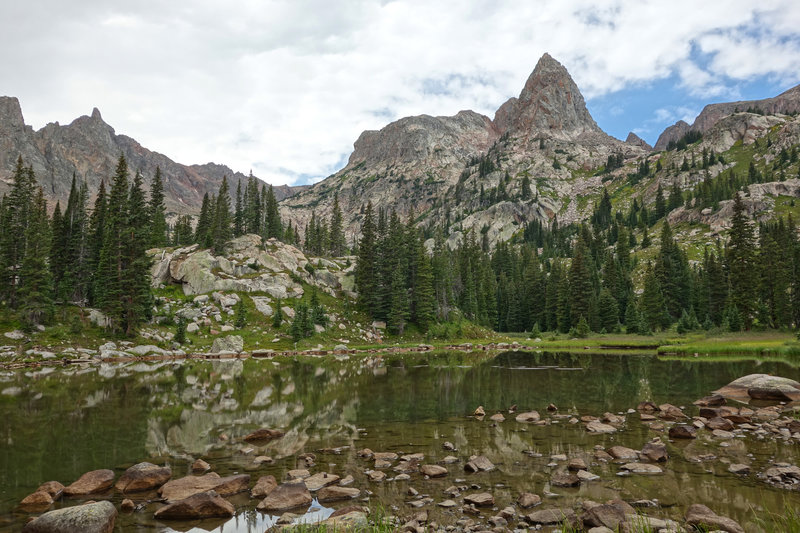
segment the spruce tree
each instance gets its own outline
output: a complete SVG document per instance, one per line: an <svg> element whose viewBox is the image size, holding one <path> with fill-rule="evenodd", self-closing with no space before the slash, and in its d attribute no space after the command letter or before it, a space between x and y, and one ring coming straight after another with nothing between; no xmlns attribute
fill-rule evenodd
<svg viewBox="0 0 800 533"><path fill-rule="evenodd" d="M330 251L331 255L337 257L345 254L346 248L346 241L343 226L343 218L339 203L338 192L335 192L333 206L329 226L329 231Z"/></svg>
<svg viewBox="0 0 800 533"><path fill-rule="evenodd" d="M245 215L243 205L243 201L241 185L241 180L237 184L234 213L234 224L233 235L237 237L242 235L245 231Z"/></svg>
<svg viewBox="0 0 800 533"><path fill-rule="evenodd" d="M283 322L284 317L283 316L282 306L282 302L281 298L277 298L275 302L276 307L272 319L272 327L276 329L280 328Z"/></svg>
<svg viewBox="0 0 800 533"><path fill-rule="evenodd" d="M120 156L116 169L108 201L102 248L100 252L99 261L94 282L94 289L98 305L108 318L108 323L113 331L125 331L126 326L124 318L125 308L124 296L125 290L123 277L125 270L125 244L128 237L127 233L128 219L128 169L127 162L124 156Z"/></svg>
<svg viewBox="0 0 800 533"><path fill-rule="evenodd" d="M2 250L3 282L3 288L7 301L12 308L17 308L17 289L19 285L19 271L25 252L28 236L26 232L34 205L36 182L32 167L26 167L20 155L17 162L12 178L12 187L5 203L5 223L3 233L0 237L0 250Z"/></svg>
<svg viewBox="0 0 800 533"><path fill-rule="evenodd" d="M738 316L745 328L749 329L756 306L756 293L757 285L755 277L755 258L754 254L755 242L752 225L748 219L744 204L738 192L734 198L734 204L728 243L726 251L730 288L730 303L732 308L736 309Z"/></svg>
<svg viewBox="0 0 800 533"><path fill-rule="evenodd" d="M614 297L609 289L605 288L600 293L598 305L599 309L599 316L601 328L609 332L616 330L619 319L619 310L617 301Z"/></svg>
<svg viewBox="0 0 800 533"><path fill-rule="evenodd" d="M91 246L89 232L89 222L86 210L88 195L86 183L82 181L78 186L74 174L66 210L64 214L64 224L66 235L66 266L61 296L69 301L81 304L88 298L92 272L90 268L91 254Z"/></svg>
<svg viewBox="0 0 800 533"><path fill-rule="evenodd" d="M152 234L150 226L150 211L145 200L142 178L139 172L136 172L130 190L127 201L127 222L124 229L125 237L123 244L123 269L121 273L121 282L123 295L124 321L123 331L129 336L133 335L143 321L150 318L152 310L152 298L150 288L150 274L151 262L146 253Z"/></svg>
<svg viewBox="0 0 800 533"><path fill-rule="evenodd" d="M272 185L271 184L267 190L264 209L265 209L266 222L265 227L266 238L273 238L281 240L283 236L283 227L278 208L277 202Z"/></svg>
<svg viewBox="0 0 800 533"><path fill-rule="evenodd" d="M42 189L39 187L29 213L28 224L25 233L25 239L27 243L19 272L20 276L19 295L19 309L23 322L30 327L40 324L48 319L52 313L53 308L52 289L52 280L47 260L50 250L50 229L46 205Z"/></svg>
<svg viewBox="0 0 800 533"><path fill-rule="evenodd" d="M355 269L355 282L358 295L358 301L361 308L374 318L379 308L377 257L377 237L371 201L367 206L361 230L362 235L359 245L359 252Z"/></svg>
<svg viewBox="0 0 800 533"><path fill-rule="evenodd" d="M164 200L164 186L160 167L157 166L151 185L149 205L148 204L150 232L149 247L162 247L166 245L168 241L168 226L166 220L166 210Z"/></svg>
<svg viewBox="0 0 800 533"><path fill-rule="evenodd" d="M212 230L212 246L215 254L222 255L225 246L232 236L230 205L230 198L226 176L224 175L216 200Z"/></svg>
<svg viewBox="0 0 800 533"><path fill-rule="evenodd" d="M203 198L197 224L195 229L194 242L198 244L202 247L208 247L209 236L211 233L214 215L214 209L213 202L206 191Z"/></svg>
<svg viewBox="0 0 800 533"><path fill-rule="evenodd" d="M88 258L87 270L91 273L91 281L87 284L88 294L88 300L91 305L99 305L100 295L102 291L102 287L98 287L96 281L99 275L100 263L105 234L106 218L108 207L108 202L104 180L101 181L89 223Z"/></svg>

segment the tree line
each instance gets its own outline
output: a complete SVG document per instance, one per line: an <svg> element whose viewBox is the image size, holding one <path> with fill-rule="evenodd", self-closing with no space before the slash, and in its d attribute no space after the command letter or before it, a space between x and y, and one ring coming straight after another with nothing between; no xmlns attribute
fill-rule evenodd
<svg viewBox="0 0 800 533"><path fill-rule="evenodd" d="M137 171L131 180L126 160L121 155L108 191L102 181L92 210L88 208L89 195L86 185L73 176L67 204L63 211L59 201L50 217L42 189L37 183L33 169L18 158L12 178L11 190L0 202L0 277L0 289L3 302L7 308L18 313L24 325L30 328L47 322L53 318L56 306L71 303L95 306L104 312L109 330L132 335L142 322L150 318L152 303L150 284L150 261L145 252L150 247L165 244L167 237L163 185L160 170L153 177L149 201L145 196L142 176Z"/></svg>
<svg viewBox="0 0 800 533"><path fill-rule="evenodd" d="M754 227L739 194L734 196L732 224L727 240L705 248L702 260L692 264L674 236L670 224L664 220L655 257L641 264L631 250L636 246L650 245L650 216L644 206L634 206L627 217L619 212L612 216L611 200L604 194L588 223L559 228L556 221L549 227L540 222L529 223L520 242L499 243L491 253L470 230L453 250L446 246L442 230L435 231L431 253L426 252L419 232L410 224L401 224L397 215L379 212L377 225L368 204L362 230L355 275L361 308L376 320L386 320L390 330L399 333L410 322L424 331L432 322L465 319L498 331L584 333L622 331L645 334L677 325L679 332L702 328L749 329L753 327L787 328L800 324L800 244L792 217ZM633 279L639 271L639 292Z"/></svg>

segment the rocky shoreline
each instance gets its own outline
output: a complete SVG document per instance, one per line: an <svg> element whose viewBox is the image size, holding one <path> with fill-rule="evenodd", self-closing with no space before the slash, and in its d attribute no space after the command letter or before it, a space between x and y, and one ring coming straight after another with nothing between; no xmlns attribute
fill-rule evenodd
<svg viewBox="0 0 800 533"><path fill-rule="evenodd" d="M33 518L24 526L24 532L65 531L111 531L120 513L144 513L160 524L183 523L212 518L225 519L248 508L275 517L273 529L292 528L310 509L337 508L321 524L354 531L380 520L386 531L520 531L567 527L599 533L610 531L683 531L696 529L744 532L744 526L700 503L687 506L676 520L676 512L643 494L635 499L595 501L587 496L570 506L559 505L558 492L610 481L608 477L663 476L671 467L670 449L678 443L696 439L711 441L722 450L738 439L768 440L778 446L800 446L800 423L795 405L784 400L800 386L792 380L753 374L736 380L716 393L698 400L690 407L644 402L624 412L592 415L561 411L553 403L540 411L512 408L490 414L480 406L469 417L487 431L507 423L529 428L559 424L588 435L612 435L640 422L650 433L638 449L597 444L591 448L544 456L532 449L527 455L549 461L544 469L550 479L541 494L524 491L511 495L500 484L488 482L486 476L499 469L488 457L445 440L439 453L405 453L399 449L376 451L364 448L357 451L347 446L298 452L293 467L276 475L217 474L212 464L200 458L186 464L186 476L176 478L171 467L142 461L117 476L113 470L104 469L88 472L69 485L49 480L21 502L19 508ZM729 473L796 494L800 491L800 467L789 463L773 463L757 469L749 463L729 463ZM266 467L274 462L266 454L269 444L285 437L281 429L261 428L235 441L240 453L253 456L253 465ZM385 484L394 484L403 495L404 506L382 503L375 491ZM356 476L332 468L332 456L351 454L359 468ZM751 397L785 398L758 408L730 399L743 393ZM58 501L86 499L90 502L49 511ZM389 517L375 517L375 505L383 504ZM716 457L701 457L699 461L715 461Z"/></svg>

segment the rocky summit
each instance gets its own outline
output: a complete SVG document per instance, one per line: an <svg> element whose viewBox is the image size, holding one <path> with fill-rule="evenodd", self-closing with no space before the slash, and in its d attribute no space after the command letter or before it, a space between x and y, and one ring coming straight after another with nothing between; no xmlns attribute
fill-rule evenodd
<svg viewBox="0 0 800 533"><path fill-rule="evenodd" d="M377 131L365 131L357 140L347 165L334 175L282 202L282 214L301 229L308 224L312 215L329 217L333 207L334 193L338 194L350 240L359 235L364 205L371 201L375 209L393 209L404 215L412 213L425 225L459 223L463 229L485 227L490 242L508 239L524 222L533 220L548 221L559 215L561 221L581 218L576 210L563 213L564 199L599 189L601 180L572 180L573 172L602 166L609 154L620 152L629 158L646 154L640 143L624 143L605 134L591 117L581 93L566 68L546 53L538 62L518 97L513 97L500 106L493 119L471 111L462 111L451 117L418 116L400 119ZM451 232L452 243L463 238L462 230ZM522 192L525 177L531 190Z"/></svg>
<svg viewBox="0 0 800 533"><path fill-rule="evenodd" d="M73 173L79 179L85 180L91 196L97 192L101 180L105 180L108 187L120 154L124 155L132 168L140 171L148 184L158 167L162 172L167 210L178 214L198 212L204 193L216 194L221 184L223 176L227 176L233 191L240 180L246 182L249 177L226 166L212 163L189 165L180 164L161 154L144 147L133 138L115 132L114 128L104 121L99 110L95 107L90 115L83 115L65 126L53 121L38 131L26 125L19 100L14 97L0 96L0 194L8 192L12 175L19 155L32 168L48 199L54 205L57 200L65 204L69 193ZM278 201L292 194L299 188L281 186L273 188Z"/></svg>

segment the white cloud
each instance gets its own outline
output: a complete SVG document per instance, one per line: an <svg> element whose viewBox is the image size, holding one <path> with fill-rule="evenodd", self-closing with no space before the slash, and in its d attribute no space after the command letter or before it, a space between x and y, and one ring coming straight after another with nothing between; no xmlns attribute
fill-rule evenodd
<svg viewBox="0 0 800 533"><path fill-rule="evenodd" d="M97 105L110 125L148 146L184 163L222 162L244 172L251 170L276 185L307 174L321 178L335 171L362 130L380 128L392 119L415 114L452 114L464 108L490 114L508 97L517 95L539 57L547 51L568 68L587 99L678 74L688 93L721 96L730 94L724 80L767 76L796 83L800 69L798 47L799 3L791 0L706 0L645 1L545 0L519 3L404 0L391 1L241 0L222 3L208 0L161 2L154 0L125 4L95 0L73 2L4 2L0 7L0 57L6 73L0 91L20 97L27 121L39 127L52 120L67 122ZM693 55L699 51L706 60L701 65Z"/></svg>

